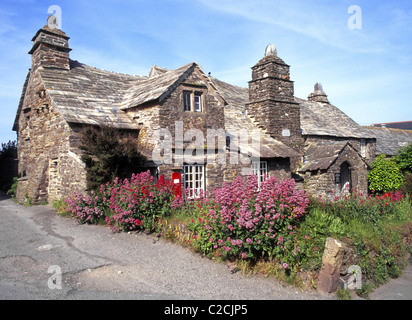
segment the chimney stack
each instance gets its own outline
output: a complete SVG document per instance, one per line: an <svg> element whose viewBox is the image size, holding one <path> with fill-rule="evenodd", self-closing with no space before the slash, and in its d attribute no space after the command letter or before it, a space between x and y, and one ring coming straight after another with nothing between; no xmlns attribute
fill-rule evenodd
<svg viewBox="0 0 412 320"><path fill-rule="evenodd" d="M325 103L329 103L327 96L323 90L322 86L320 83L316 83L314 86L314 92L312 93L308 96L308 100L311 101Z"/></svg>
<svg viewBox="0 0 412 320"><path fill-rule="evenodd" d="M302 140L300 124L300 105L295 101L294 94L294 83L290 79L290 66L277 56L277 50L273 44L268 46L265 51L265 55L256 65L252 67L252 79L249 83L249 102L247 106L247 114L254 120L256 124L275 139L296 150L300 147Z"/></svg>
<svg viewBox="0 0 412 320"><path fill-rule="evenodd" d="M29 52L32 56L32 69L35 69L39 67L64 69L65 70L70 70L69 55L70 50L68 43L69 37L65 33L49 24L40 29L33 38L33 47Z"/></svg>

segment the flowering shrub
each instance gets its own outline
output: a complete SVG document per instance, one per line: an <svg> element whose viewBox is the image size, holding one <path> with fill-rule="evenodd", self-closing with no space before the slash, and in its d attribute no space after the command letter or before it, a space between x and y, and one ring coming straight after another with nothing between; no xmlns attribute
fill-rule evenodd
<svg viewBox="0 0 412 320"><path fill-rule="evenodd" d="M106 216L107 223L115 230L127 231L141 229L152 231L155 227L157 221L160 216L168 216L171 211L170 207L173 197L173 184L169 181L165 181L163 174L156 183L148 171L132 176L130 180L126 179L122 181L115 180L111 185L102 186L100 190L103 196L103 202L109 209L110 214Z"/></svg>
<svg viewBox="0 0 412 320"><path fill-rule="evenodd" d="M202 217L192 220L189 226L196 236L196 248L206 254L217 251L226 257L236 257L246 259L254 259L265 256L282 259L285 267L293 263L294 259L290 259L289 255L296 256L299 248L294 247L293 239L299 222L306 212L309 201L306 192L295 190L295 181L291 179L278 183L275 177L269 177L263 182L259 191L257 176L250 175L245 182L239 177L230 184L224 183L221 189L214 189L212 201L206 201L207 207Z"/></svg>
<svg viewBox="0 0 412 320"><path fill-rule="evenodd" d="M89 195L84 195L77 193L75 193L65 199L66 206L65 211L70 214L78 221L81 223L96 224L104 221L104 214L103 210L99 207L98 203L101 202L98 196L93 192Z"/></svg>
<svg viewBox="0 0 412 320"><path fill-rule="evenodd" d="M405 198L404 194L397 190L395 191L387 192L381 195L373 193L364 196L362 193L353 192L341 197L336 196L332 201L320 198L311 200L311 207L315 207L320 208L333 215L341 218L344 220L349 220L355 218L368 222L376 222L381 218L395 216L399 215L399 205Z"/></svg>
<svg viewBox="0 0 412 320"><path fill-rule="evenodd" d="M149 171L138 174L133 174L130 180L126 179L122 180L115 178L113 182L101 186L98 195L92 191L89 195L84 196L79 194L75 194L67 198L66 202L68 206L67 211L73 215L76 220L82 223L94 223L105 220L113 231L127 231L143 229L151 231L155 228L158 218L162 216L166 216L170 214L171 208L170 204L174 198L173 194L174 190L174 185L169 181L165 181L163 174L156 183Z"/></svg>

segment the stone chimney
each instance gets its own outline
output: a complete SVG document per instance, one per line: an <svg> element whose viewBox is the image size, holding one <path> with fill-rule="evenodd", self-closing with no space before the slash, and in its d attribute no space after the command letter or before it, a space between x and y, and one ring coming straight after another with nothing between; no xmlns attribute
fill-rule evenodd
<svg viewBox="0 0 412 320"><path fill-rule="evenodd" d="M308 96L308 100L311 101L325 103L329 103L327 96L323 90L322 86L320 83L316 83L314 86L314 92L312 93Z"/></svg>
<svg viewBox="0 0 412 320"><path fill-rule="evenodd" d="M29 52L32 56L32 69L35 69L41 66L47 68L54 68L70 70L69 57L69 53L71 50L68 44L69 37L61 30L46 25L36 33L32 40L33 42L33 47Z"/></svg>
<svg viewBox="0 0 412 320"><path fill-rule="evenodd" d="M249 102L246 107L248 115L254 120L257 125L274 138L295 149L299 149L302 142L300 123L300 105L295 101L294 94L294 83L290 79L290 66L277 56L277 51L274 45L269 45L265 51L265 55L257 64L252 67L252 79L249 83Z"/></svg>

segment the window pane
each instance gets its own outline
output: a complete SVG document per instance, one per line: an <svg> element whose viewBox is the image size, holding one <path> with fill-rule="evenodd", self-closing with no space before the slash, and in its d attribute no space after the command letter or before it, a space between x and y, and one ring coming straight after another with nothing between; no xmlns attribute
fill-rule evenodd
<svg viewBox="0 0 412 320"><path fill-rule="evenodd" d="M195 94L194 99L194 111L196 112L200 112L202 111L201 100L201 95L197 94Z"/></svg>
<svg viewBox="0 0 412 320"><path fill-rule="evenodd" d="M191 111L191 96L190 92L184 92L183 95L184 111Z"/></svg>
<svg viewBox="0 0 412 320"><path fill-rule="evenodd" d="M257 176L258 184L259 189L261 184L264 180L266 176L267 178L267 162L265 161L253 161L252 164L252 173Z"/></svg>
<svg viewBox="0 0 412 320"><path fill-rule="evenodd" d="M202 165L186 165L184 166L185 178L185 188L187 188L191 189L191 193L189 196L190 198L199 196L201 190L204 191L204 166Z"/></svg>

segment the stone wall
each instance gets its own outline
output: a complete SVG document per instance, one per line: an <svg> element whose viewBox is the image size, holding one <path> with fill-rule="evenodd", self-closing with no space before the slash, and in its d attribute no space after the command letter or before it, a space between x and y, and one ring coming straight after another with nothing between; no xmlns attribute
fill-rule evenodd
<svg viewBox="0 0 412 320"><path fill-rule="evenodd" d="M29 80L19 117L17 146L18 154L18 170L19 182L16 197L18 201L23 202L29 199L34 203L56 200L73 191L83 190L85 186L85 172L81 164L69 153L71 128L62 117L54 105L43 85L38 71L32 71Z"/></svg>

